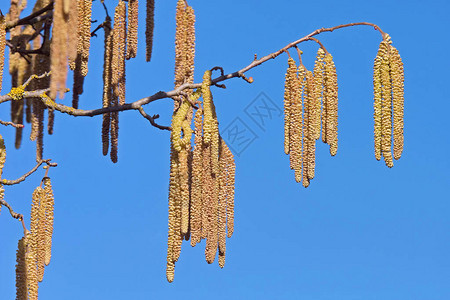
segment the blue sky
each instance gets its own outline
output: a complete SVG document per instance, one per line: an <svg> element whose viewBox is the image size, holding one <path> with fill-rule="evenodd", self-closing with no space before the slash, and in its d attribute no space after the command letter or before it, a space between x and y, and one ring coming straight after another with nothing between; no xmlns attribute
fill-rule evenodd
<svg viewBox="0 0 450 300"><path fill-rule="evenodd" d="M226 268L206 264L204 257L204 241L194 248L184 243L173 283L167 283L165 276L169 158L169 134L151 127L136 111L120 113L119 162L115 165L101 155L101 118L77 118L57 113L54 136L45 136L44 157L52 159L60 165L50 171L55 193L55 223L52 258L39 289L40 299L251 299L371 300L412 299L440 300L450 298L450 247L449 158L450 136L447 130L450 93L447 75L450 66L446 51L450 46L447 29L449 25L449 1L276 1L190 1L197 15L196 82L200 82L203 71L218 65L231 72L250 64L255 53L260 56L270 53L318 28L363 21L376 23L392 37L393 45L400 51L405 67L405 149L402 157L391 170L373 157L373 126L372 65L381 38L378 32L369 27L348 28L318 36L335 59L339 88L339 149L336 157L330 157L326 144L317 144L316 176L307 189L296 183L283 148L283 117L275 114L260 128L246 113L246 109L261 93L275 105L282 108L286 54L247 73L255 79L253 85L237 79L226 82L227 90L213 90L221 131L238 119L252 130L256 138L236 159L235 235L227 241ZM127 102L173 88L175 1L157 1L153 61L145 64L144 31L141 27L138 57L127 64ZM4 208L0 217L0 299L14 299L15 251L22 234L20 223L12 219ZM4 178L15 179L34 166L34 144L27 139L30 129L27 125L22 148L15 151L12 128L0 128L6 141L7 155ZM85 109L101 107L102 33L92 44L88 78L79 104ZM6 189L6 199L16 210L26 215L28 225L32 191L44 174L41 170L24 183ZM170 124L172 100L162 100L145 107L149 114L161 114L160 123ZM317 45L309 42L301 44L305 65L312 70ZM9 104L2 104L0 119L9 121ZM102 20L103 12L96 0L94 19ZM1 1L0 10L7 11L8 1ZM6 75L3 92L11 85ZM107 1L111 12L116 1ZM141 10L141 26L145 11Z"/></svg>

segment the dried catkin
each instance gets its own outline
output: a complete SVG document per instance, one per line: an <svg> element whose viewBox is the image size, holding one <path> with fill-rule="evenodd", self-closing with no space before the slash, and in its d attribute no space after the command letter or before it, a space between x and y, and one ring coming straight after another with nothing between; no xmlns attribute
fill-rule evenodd
<svg viewBox="0 0 450 300"><path fill-rule="evenodd" d="M4 166L6 159L6 148L5 146L3 137L0 134L0 178L1 180Z"/></svg>
<svg viewBox="0 0 450 300"><path fill-rule="evenodd" d="M113 98L111 85L112 83L112 47L113 37L111 27L111 20L109 16L107 16L105 21L104 30L104 55L103 78L103 93L102 104L103 108L107 108L111 105L112 97ZM111 117L111 113L103 113L102 130L102 152L105 157L108 153L109 147L109 140Z"/></svg>
<svg viewBox="0 0 450 300"><path fill-rule="evenodd" d="M52 236L53 232L54 212L54 196L52 188L51 181L49 177L45 177L43 180L44 186L44 194L43 198L45 207L45 238L44 236L45 245L44 250L45 248L45 265L49 265L51 258Z"/></svg>
<svg viewBox="0 0 450 300"><path fill-rule="evenodd" d="M71 69L79 68L81 76L85 77L88 72L88 65L90 44L91 34L91 30L92 0L77 0L77 13L78 17L76 19L78 22L78 35L76 43L76 58L71 56Z"/></svg>
<svg viewBox="0 0 450 300"><path fill-rule="evenodd" d="M130 59L136 57L137 52L138 40L138 0L130 0L128 4L128 19L127 38L126 59Z"/></svg>
<svg viewBox="0 0 450 300"><path fill-rule="evenodd" d="M391 82L390 70L389 53L389 41L385 41L385 42L379 45L385 49L382 57L380 74L382 87L381 90L382 99L381 122L381 149L385 162L388 167L393 167L393 161L391 149L392 121L392 105Z"/></svg>
<svg viewBox="0 0 450 300"><path fill-rule="evenodd" d="M192 168L192 180L191 197L190 220L191 246L194 246L201 241L201 222L202 200L203 169L202 164L202 145L203 141L202 134L202 117L203 113L200 107L195 113L194 122L195 127L194 134L194 144Z"/></svg>
<svg viewBox="0 0 450 300"><path fill-rule="evenodd" d="M285 77L284 101L284 119L285 123L284 124L284 150L286 154L289 154L290 136L290 123L291 125L290 116L290 110L292 98L292 83L296 75L296 70L297 68L294 60L289 56L288 62L288 66Z"/></svg>
<svg viewBox="0 0 450 300"><path fill-rule="evenodd" d="M154 21L155 1L153 0L147 0L146 5L146 32L145 30L146 38L146 61L148 62L151 60L153 44L154 26Z"/></svg>
<svg viewBox="0 0 450 300"><path fill-rule="evenodd" d="M6 20L4 16L0 16L0 92L1 94L2 86L2 80L4 64L5 51L6 41Z"/></svg>
<svg viewBox="0 0 450 300"><path fill-rule="evenodd" d="M126 80L125 73L126 39L126 5L124 1L120 0L116 8L114 18L113 41L112 64L112 70L114 70L112 76L112 80L114 92L115 96L119 98L119 104L121 105L125 104L125 86Z"/></svg>
<svg viewBox="0 0 450 300"><path fill-rule="evenodd" d="M27 276L26 253L26 235L20 239L18 243L18 248L16 252L16 261L17 263L15 267L16 277L16 300L28 300L27 281Z"/></svg>
<svg viewBox="0 0 450 300"><path fill-rule="evenodd" d="M394 159L398 160L401 156L403 149L404 138L403 133L404 123L403 119L404 115L404 72L402 60L397 49L390 45L390 56L391 76L392 84L393 106L393 145Z"/></svg>

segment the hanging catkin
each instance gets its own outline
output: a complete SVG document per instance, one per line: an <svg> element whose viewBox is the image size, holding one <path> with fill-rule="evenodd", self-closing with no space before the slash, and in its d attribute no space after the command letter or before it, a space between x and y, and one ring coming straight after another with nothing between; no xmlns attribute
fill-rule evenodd
<svg viewBox="0 0 450 300"><path fill-rule="evenodd" d="M107 16L105 21L104 30L104 54L103 77L103 98L102 105L104 109L110 106L112 101L113 94L111 83L112 85L112 55L113 37L111 27L111 20L109 16ZM109 140L111 117L111 113L103 113L102 132L102 152L105 157L108 153L109 147Z"/></svg>
<svg viewBox="0 0 450 300"><path fill-rule="evenodd" d="M146 3L146 32L145 30L146 38L146 61L148 62L151 60L153 44L154 26L154 21L155 1L153 0L147 0Z"/></svg>
<svg viewBox="0 0 450 300"><path fill-rule="evenodd" d="M0 16L0 92L1 94L2 86L2 82L4 63L5 50L6 42L6 20L4 16Z"/></svg>
<svg viewBox="0 0 450 300"><path fill-rule="evenodd" d="M128 4L128 19L127 38L126 59L130 59L136 57L137 52L138 40L138 0L130 0Z"/></svg>
<svg viewBox="0 0 450 300"><path fill-rule="evenodd" d="M305 86L306 74L305 68L301 64L298 69L298 74L295 78L295 96L291 106L291 113L290 120L291 118L290 141L290 159L291 169L293 169L295 173L295 178L296 182L301 182L302 162L302 99L303 91Z"/></svg>
<svg viewBox="0 0 450 300"><path fill-rule="evenodd" d="M45 224L44 249L45 252L44 257L45 266L49 265L51 258L52 236L53 232L54 212L54 197L50 178L46 176L43 180L44 186L44 194L43 199L44 201L43 205L45 210L45 220L44 224Z"/></svg>
<svg viewBox="0 0 450 300"><path fill-rule="evenodd" d="M330 146L330 155L335 156L337 152L338 144L337 128L338 126L338 94L337 75L335 65L331 54L327 53L324 58L325 64L325 88L324 95L326 106L326 141Z"/></svg>
<svg viewBox="0 0 450 300"><path fill-rule="evenodd" d="M112 77L112 81L115 97L118 97L120 106L121 105L125 104L125 67L126 45L126 5L124 1L120 0L116 8L114 18L113 41L112 64L112 70L114 70Z"/></svg>
<svg viewBox="0 0 450 300"><path fill-rule="evenodd" d="M285 80L284 101L284 122L285 120L284 127L284 148L285 154L289 154L290 140L290 126L291 122L290 117L290 110L293 92L292 91L293 82L296 75L296 68L295 61L289 56L288 63L288 68L286 72Z"/></svg>
<svg viewBox="0 0 450 300"><path fill-rule="evenodd" d="M202 136L202 111L200 107L195 113L194 122L195 126L194 135L194 144L192 168L192 179L191 196L190 219L191 246L194 246L201 241L201 222L202 200L202 181L203 177L202 156L202 145L203 141Z"/></svg>
<svg viewBox="0 0 450 300"><path fill-rule="evenodd" d="M27 267L26 260L27 242L27 238L28 234L27 234L19 240L18 244L18 248L16 252L16 261L17 263L15 267L16 277L16 300L28 300L27 277Z"/></svg>
<svg viewBox="0 0 450 300"><path fill-rule="evenodd" d="M324 77L323 79L324 67L324 63L325 51L320 47L317 52L314 68L313 74L314 80L314 97L313 95L315 111L314 122L314 133L313 135L316 140L320 138L321 126L321 108L322 96L324 87L323 85Z"/></svg>
<svg viewBox="0 0 450 300"><path fill-rule="evenodd" d="M391 149L392 121L392 105L391 82L390 70L389 49L389 43L387 40L384 44L379 46L385 49L382 57L380 73L381 79L381 93L382 97L381 102L382 102L381 117L381 149L383 157L385 162L388 167L393 167L393 161Z"/></svg>
<svg viewBox="0 0 450 300"><path fill-rule="evenodd" d="M404 139L403 134L404 120L403 122L404 112L404 75L403 64L401 58L397 49L391 45L390 48L390 56L391 76L392 84L393 106L393 147L394 159L398 160L401 156L403 149L403 145Z"/></svg>

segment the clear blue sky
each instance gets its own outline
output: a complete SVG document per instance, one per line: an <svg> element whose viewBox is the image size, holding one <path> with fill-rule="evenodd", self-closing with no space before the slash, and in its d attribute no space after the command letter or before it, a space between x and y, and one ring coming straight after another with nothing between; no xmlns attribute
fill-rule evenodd
<svg viewBox="0 0 450 300"><path fill-rule="evenodd" d="M197 16L196 82L200 81L203 71L217 65L229 72L239 69L251 62L255 53L261 56L272 52L318 28L359 21L373 22L389 33L405 64L405 147L403 156L392 169L375 160L373 152L373 128L372 67L380 39L380 34L369 27L349 28L318 36L335 58L339 87L339 151L332 159L325 144L318 144L316 176L307 190L295 182L288 158L283 152L283 117L275 115L260 128L246 114L245 109L262 92L281 108L282 104L286 56L270 61L247 74L256 80L252 85L237 79L227 82L227 90L213 90L221 130L238 118L258 136L237 158L235 233L227 242L226 268L206 264L204 257L204 242L194 248L185 242L175 273L175 282L168 284L165 277L169 156L169 134L153 128L136 112L120 113L119 163L115 165L101 155L101 118L77 118L57 113L54 136L45 136L44 156L60 164L51 172L56 200L52 263L46 268L39 291L40 299L210 299L413 300L417 299L432 300L450 299L450 204L448 194L450 179L448 116L450 105L448 74L450 67L447 51L450 46L447 29L450 25L448 1L238 1L191 1ZM156 1L155 47L151 64L144 61L144 27L140 28L139 56L127 64L127 98L129 102L173 87L175 1ZM22 227L3 210L0 216L0 299L13 299L15 294L14 279L15 251L22 234ZM22 149L14 150L13 129L1 127L8 150L4 178L15 179L34 166L34 144L27 139L31 126L26 126ZM81 109L101 107L102 32L94 42ZM17 211L26 214L28 224L32 191L43 175L42 170L21 185L6 188L6 198ZM163 100L146 107L148 113L161 115L160 123L169 124L173 101ZM306 66L312 68L317 45L310 42L301 45ZM9 121L9 104L2 104L0 119ZM95 19L101 20L103 16L99 1L94 1ZM9 1L1 1L0 9L7 11ZM4 93L10 87L8 76L4 81ZM107 1L111 12L116 1ZM141 26L145 11L141 10Z"/></svg>

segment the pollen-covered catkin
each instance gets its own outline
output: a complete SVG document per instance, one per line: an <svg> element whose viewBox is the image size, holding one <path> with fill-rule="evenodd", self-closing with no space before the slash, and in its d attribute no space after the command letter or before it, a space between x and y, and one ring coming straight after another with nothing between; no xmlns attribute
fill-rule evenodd
<svg viewBox="0 0 450 300"><path fill-rule="evenodd" d="M393 167L393 161L391 149L392 123L392 105L391 82L390 70L389 53L389 47L390 41L386 41L380 46L386 49L382 57L380 74L382 87L381 90L382 100L381 121L381 149L385 162L388 167Z"/></svg>
<svg viewBox="0 0 450 300"><path fill-rule="evenodd" d="M403 119L404 115L404 74L403 63L401 58L397 49L391 45L390 48L390 58L391 76L392 84L393 106L393 147L394 159L398 160L401 156L403 149L403 145L404 141L403 132L404 123Z"/></svg>
<svg viewBox="0 0 450 300"><path fill-rule="evenodd" d="M27 249L26 240L26 235L20 239L18 243L18 248L16 252L16 261L17 263L15 267L16 277L16 300L28 300L27 281L27 276L26 253L26 247Z"/></svg>
<svg viewBox="0 0 450 300"><path fill-rule="evenodd" d="M45 177L43 180L44 186L44 197L43 195L45 214L45 235L44 239L45 243L45 265L49 265L51 258L52 236L53 232L54 214L54 196L52 188L51 181L49 177Z"/></svg>
<svg viewBox="0 0 450 300"><path fill-rule="evenodd" d="M1 180L4 166L6 159L6 149L3 137L0 134L0 178Z"/></svg>
<svg viewBox="0 0 450 300"><path fill-rule="evenodd" d="M2 80L4 64L5 53L6 39L6 20L4 16L0 16L0 93L2 89Z"/></svg>
<svg viewBox="0 0 450 300"><path fill-rule="evenodd" d="M113 36L111 28L111 20L109 16L107 16L105 21L104 30L104 54L103 77L103 96L102 104L103 108L110 107L113 95L112 84L112 58ZM102 130L102 152L105 157L108 153L109 147L109 140L111 117L111 113L103 113Z"/></svg>
<svg viewBox="0 0 450 300"><path fill-rule="evenodd" d="M226 178L226 185L227 205L226 209L227 219L227 237L229 238L233 235L234 231L234 210L235 180L235 175L236 167L233 154L224 142L223 149L224 160L226 160L226 171L227 169Z"/></svg>
<svg viewBox="0 0 450 300"><path fill-rule="evenodd" d="M331 54L327 53L324 60L326 64L325 65L325 83L326 87L325 88L327 96L326 104L327 106L327 118L326 122L327 122L326 128L327 134L326 141L330 146L330 154L335 157L338 147L338 92L337 75L335 65Z"/></svg>
<svg viewBox="0 0 450 300"><path fill-rule="evenodd" d="M381 157L381 143L382 105L382 94L381 90L382 86L381 81L381 68L383 53L386 49L381 43L379 49L374 61L373 75L374 97L374 140L375 158L380 161Z"/></svg>
<svg viewBox="0 0 450 300"><path fill-rule="evenodd" d="M202 163L202 145L203 141L202 134L202 117L203 113L200 107L195 113L194 122L195 127L194 134L194 144L192 168L192 182L191 195L190 222L191 242L191 246L194 246L201 241L201 221L202 199L203 170Z"/></svg>
<svg viewBox="0 0 450 300"><path fill-rule="evenodd" d="M306 71L302 64L298 69L298 77L296 76L294 81L295 83L293 100L291 104L290 113L291 126L289 132L290 130L290 157L291 167L295 172L295 178L296 182L301 182L302 164L302 97L304 91Z"/></svg>
<svg viewBox="0 0 450 300"><path fill-rule="evenodd" d="M146 60L147 62L151 61L152 51L153 45L154 25L154 21L155 1L153 0L147 0L146 3L146 32L145 30L146 38Z"/></svg>
<svg viewBox="0 0 450 300"><path fill-rule="evenodd" d="M290 138L290 128L291 124L290 115L290 110L293 93L292 88L294 79L296 75L296 70L297 68L294 60L289 56L288 63L288 68L286 72L285 80L284 101L284 122L285 120L284 127L284 148L285 154L289 154Z"/></svg>
<svg viewBox="0 0 450 300"><path fill-rule="evenodd" d="M128 17L127 40L127 47L126 51L127 51L126 59L130 59L136 57L137 52L138 40L138 0L130 0L128 4Z"/></svg>
<svg viewBox="0 0 450 300"><path fill-rule="evenodd" d="M307 145L308 149L308 157L307 178L310 180L314 178L315 174L315 131L317 112L317 108L315 104L314 97L315 94L313 73L311 71L307 71L306 76L306 95L308 108L307 131L306 135L308 141Z"/></svg>
<svg viewBox="0 0 450 300"><path fill-rule="evenodd" d="M325 56L325 52L323 48L319 48L317 52L316 59L314 67L314 86L315 84L314 93L315 91L314 98L315 115L314 130L314 137L316 140L320 138L321 126L321 108L322 96L324 89L324 71L325 65L324 60Z"/></svg>
<svg viewBox="0 0 450 300"><path fill-rule="evenodd" d="M112 75L112 80L114 92L115 96L119 98L119 104L121 105L125 104L125 88L126 80L125 73L126 39L126 5L124 1L120 0L115 10L114 21L113 37L112 68L114 71Z"/></svg>

